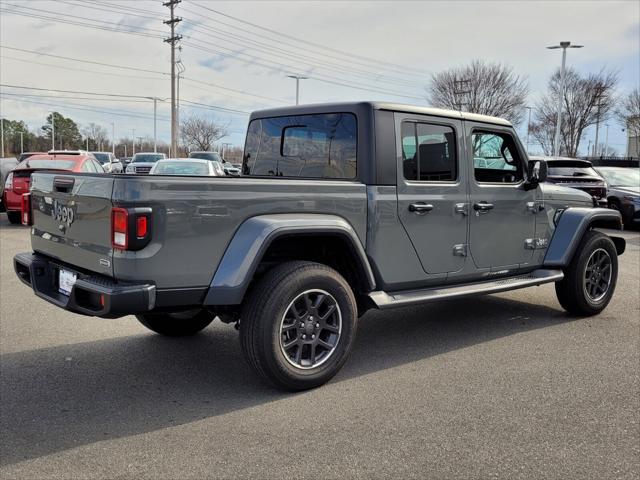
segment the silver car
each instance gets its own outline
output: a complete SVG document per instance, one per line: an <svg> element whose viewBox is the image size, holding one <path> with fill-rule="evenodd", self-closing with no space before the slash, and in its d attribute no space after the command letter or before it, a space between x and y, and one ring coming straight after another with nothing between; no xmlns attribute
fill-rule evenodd
<svg viewBox="0 0 640 480"><path fill-rule="evenodd" d="M220 162L200 159L188 158L171 158L157 161L150 170L149 174L154 175L171 175L194 176L226 176Z"/></svg>
<svg viewBox="0 0 640 480"><path fill-rule="evenodd" d="M123 173L123 166L119 159L117 159L113 153L109 152L90 152L102 166L106 173Z"/></svg>

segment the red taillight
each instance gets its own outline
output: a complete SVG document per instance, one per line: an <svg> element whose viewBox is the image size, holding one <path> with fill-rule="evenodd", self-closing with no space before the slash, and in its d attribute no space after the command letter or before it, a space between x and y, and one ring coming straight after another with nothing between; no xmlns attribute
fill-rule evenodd
<svg viewBox="0 0 640 480"><path fill-rule="evenodd" d="M112 243L113 247L121 249L127 249L128 243L128 210L121 208L113 208L112 211L111 227Z"/></svg>
<svg viewBox="0 0 640 480"><path fill-rule="evenodd" d="M28 226L32 225L31 201L31 193L26 193L21 196L21 221L23 225Z"/></svg>
<svg viewBox="0 0 640 480"><path fill-rule="evenodd" d="M146 237L148 230L148 224L147 217L145 216L139 216L136 220L136 237L139 239Z"/></svg>

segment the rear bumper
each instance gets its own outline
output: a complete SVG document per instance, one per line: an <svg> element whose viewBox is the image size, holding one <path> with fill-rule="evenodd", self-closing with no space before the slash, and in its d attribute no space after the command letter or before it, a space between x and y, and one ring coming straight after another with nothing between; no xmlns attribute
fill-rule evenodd
<svg viewBox="0 0 640 480"><path fill-rule="evenodd" d="M155 307L156 299L156 289L154 284L134 284L117 282L106 277L83 273L73 267L62 264L43 255L32 253L22 253L14 256L14 268L17 275L22 282L31 287L37 296L59 307L79 314L109 318L116 318L131 314L147 312ZM77 274L77 279L69 296L58 291L58 274L60 267Z"/></svg>

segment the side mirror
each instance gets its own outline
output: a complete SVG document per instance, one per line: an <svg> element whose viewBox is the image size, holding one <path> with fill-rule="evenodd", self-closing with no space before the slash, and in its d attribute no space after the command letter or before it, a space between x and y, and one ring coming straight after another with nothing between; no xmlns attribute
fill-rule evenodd
<svg viewBox="0 0 640 480"><path fill-rule="evenodd" d="M527 190L536 188L539 184L545 182L547 178L548 167L546 162L542 160L531 160L528 164L528 179L526 183L525 182L525 187Z"/></svg>

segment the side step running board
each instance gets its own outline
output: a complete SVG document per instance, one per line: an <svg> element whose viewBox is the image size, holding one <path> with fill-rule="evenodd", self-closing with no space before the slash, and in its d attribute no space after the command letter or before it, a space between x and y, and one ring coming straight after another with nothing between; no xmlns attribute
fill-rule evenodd
<svg viewBox="0 0 640 480"><path fill-rule="evenodd" d="M524 275L467 284L444 287L388 293L381 291L372 291L369 296L376 306L381 309L405 305L431 302L432 301L474 295L495 293L544 284L562 280L564 276L561 270L540 269Z"/></svg>

